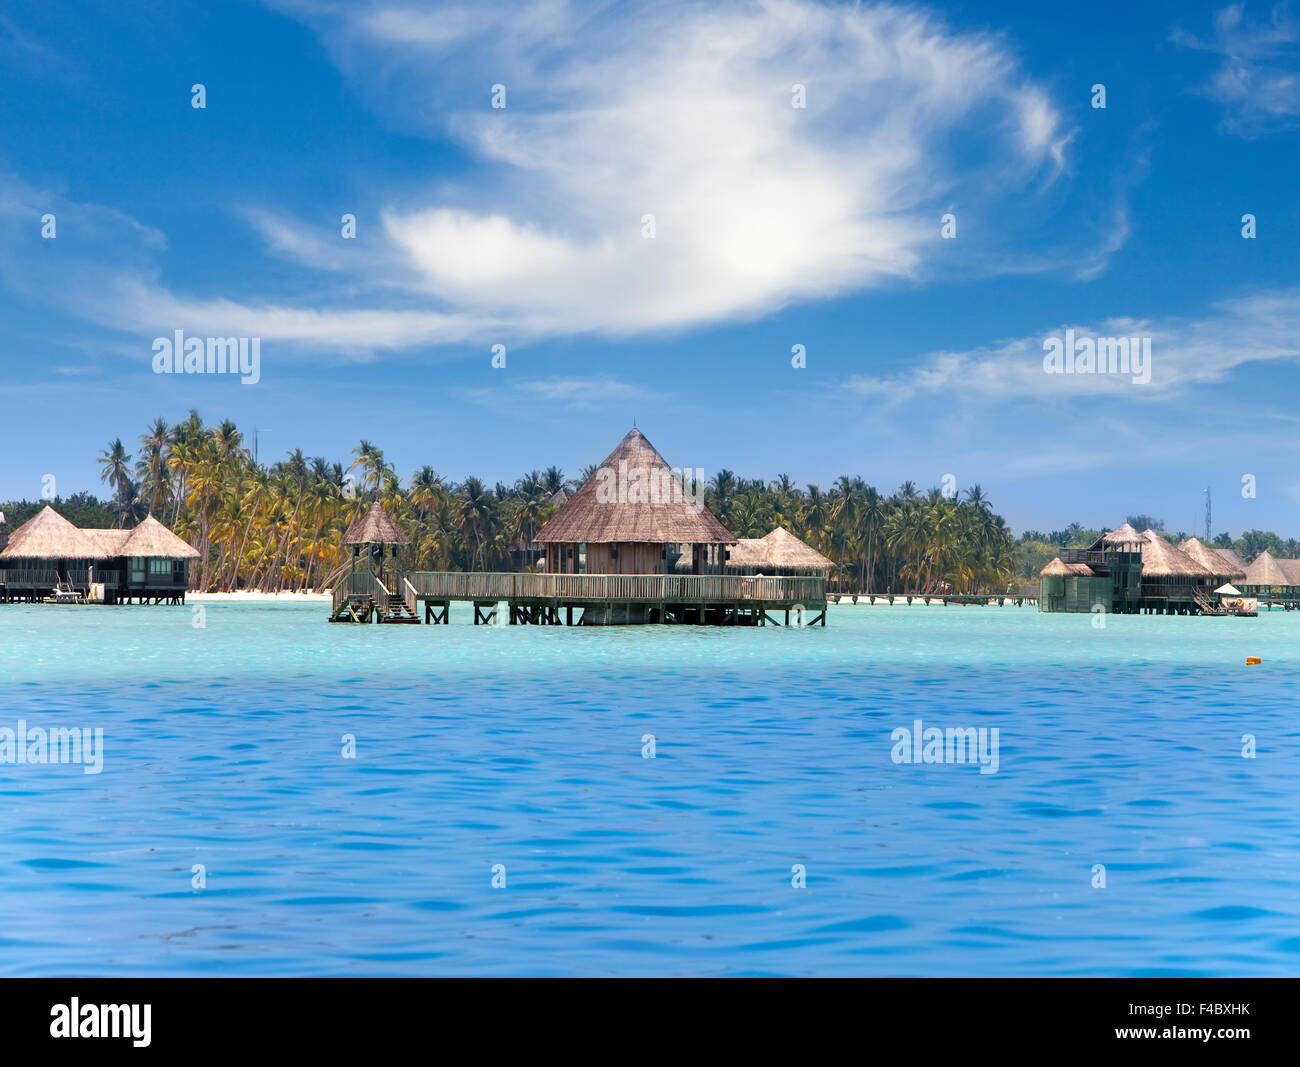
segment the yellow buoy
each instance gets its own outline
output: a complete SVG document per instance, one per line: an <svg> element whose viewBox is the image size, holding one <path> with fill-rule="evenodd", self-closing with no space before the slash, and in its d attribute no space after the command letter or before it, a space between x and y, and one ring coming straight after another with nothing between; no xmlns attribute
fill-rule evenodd
<svg viewBox="0 0 1300 1067"><path fill-rule="evenodd" d="M1246 659L1246 665L1260 665L1262 661L1260 657L1256 657L1248 656Z"/></svg>

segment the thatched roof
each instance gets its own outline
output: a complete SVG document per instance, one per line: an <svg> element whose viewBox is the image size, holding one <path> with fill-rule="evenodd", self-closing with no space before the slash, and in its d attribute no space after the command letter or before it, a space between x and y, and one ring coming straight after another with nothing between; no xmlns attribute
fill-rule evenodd
<svg viewBox="0 0 1300 1067"><path fill-rule="evenodd" d="M405 545L410 543L410 539L387 513L377 500L371 506L366 513L351 523L343 535L342 544L392 544Z"/></svg>
<svg viewBox="0 0 1300 1067"><path fill-rule="evenodd" d="M1076 576L1085 577L1095 575L1088 565L1080 563L1066 564L1057 556L1040 571L1040 577L1061 577Z"/></svg>
<svg viewBox="0 0 1300 1067"><path fill-rule="evenodd" d="M80 531L97 549L95 558L111 558L124 555L123 547L133 531L122 529L85 529Z"/></svg>
<svg viewBox="0 0 1300 1067"><path fill-rule="evenodd" d="M1288 586L1294 584L1290 570L1285 564L1293 561L1277 560L1265 549L1247 568L1244 584L1255 586Z"/></svg>
<svg viewBox="0 0 1300 1067"><path fill-rule="evenodd" d="M43 560L100 558L100 547L70 522L47 505L38 514L16 529L10 536L8 545L0 554L0 559L34 559Z"/></svg>
<svg viewBox="0 0 1300 1067"><path fill-rule="evenodd" d="M1142 534L1145 539L1141 545L1143 578L1176 577L1190 577L1199 578L1216 576L1213 572L1161 537L1153 530L1149 529Z"/></svg>
<svg viewBox="0 0 1300 1067"><path fill-rule="evenodd" d="M829 572L836 566L831 560L783 528L777 527L762 538L741 538L730 548L727 563L727 568L746 569L796 570L811 572Z"/></svg>
<svg viewBox="0 0 1300 1067"><path fill-rule="evenodd" d="M1245 568L1236 566L1216 550L1206 545L1198 539L1194 537L1180 542L1177 547L1196 562L1217 576L1228 579L1244 578L1246 574Z"/></svg>
<svg viewBox="0 0 1300 1067"><path fill-rule="evenodd" d="M1214 551L1228 562L1240 568L1243 573L1246 571L1247 565L1242 557L1233 548L1214 548Z"/></svg>
<svg viewBox="0 0 1300 1067"><path fill-rule="evenodd" d="M568 495L563 488L559 488L552 495L550 499L550 503L557 506L561 506L568 501Z"/></svg>
<svg viewBox="0 0 1300 1067"><path fill-rule="evenodd" d="M200 554L151 515L132 530L102 529L79 529L48 506L14 532L7 547L0 555L0 559L28 559L55 560L59 559L98 560L132 556L183 559L197 558Z"/></svg>
<svg viewBox="0 0 1300 1067"><path fill-rule="evenodd" d="M125 556L182 559L198 558L200 553L153 517L149 515L129 533L117 554ZM99 531L103 533L115 533L115 531Z"/></svg>
<svg viewBox="0 0 1300 1067"><path fill-rule="evenodd" d="M633 429L587 480L534 537L540 543L620 543L631 542L692 544L709 543L736 544L736 539L700 501L683 489L680 474L674 479L670 467L639 430Z"/></svg>
<svg viewBox="0 0 1300 1067"><path fill-rule="evenodd" d="M1114 530L1104 534L1089 547L1093 550L1099 550L1105 547L1115 547L1125 545L1134 545L1141 544L1146 538L1127 522Z"/></svg>

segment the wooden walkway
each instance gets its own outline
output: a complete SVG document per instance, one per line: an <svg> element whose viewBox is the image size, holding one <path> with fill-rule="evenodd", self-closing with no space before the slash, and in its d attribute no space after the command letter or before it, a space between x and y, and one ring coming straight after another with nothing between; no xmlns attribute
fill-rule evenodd
<svg viewBox="0 0 1300 1067"><path fill-rule="evenodd" d="M420 622L446 625L453 601L473 604L475 625L592 625L672 623L719 625L826 625L825 578L718 575L659 575L439 572L411 572L400 577L400 590L390 590L368 571L348 574L332 592L331 622Z"/></svg>
<svg viewBox="0 0 1300 1067"><path fill-rule="evenodd" d="M920 601L927 605L933 603L986 606L1002 606L1006 603L1012 603L1018 607L1024 604L1037 604L1037 595L1023 594L937 594L915 593L888 594L884 593L862 594L840 594L832 593L827 596L832 603L858 603L863 601L873 605L878 602L892 604L902 600L909 605L916 601Z"/></svg>

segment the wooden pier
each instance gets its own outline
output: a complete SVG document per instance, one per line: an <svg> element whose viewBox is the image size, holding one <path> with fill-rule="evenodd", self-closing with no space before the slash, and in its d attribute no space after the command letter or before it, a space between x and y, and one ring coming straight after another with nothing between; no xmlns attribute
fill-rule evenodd
<svg viewBox="0 0 1300 1067"><path fill-rule="evenodd" d="M1025 604L1036 604L1038 599L1034 594L956 594L911 592L913 593L861 593L857 594L839 593L829 594L830 603L856 603L863 601L871 605L881 602L892 605L901 600L910 605L915 601L921 601L927 606L935 602L950 605L1002 606L1009 602L1019 607Z"/></svg>
<svg viewBox="0 0 1300 1067"><path fill-rule="evenodd" d="M400 576L398 590L391 590L370 572L354 572L343 577L332 592L331 622L447 624L453 601L472 604L474 625L582 625L665 624L826 626L826 579L818 576L775 577L730 575L411 572Z"/></svg>

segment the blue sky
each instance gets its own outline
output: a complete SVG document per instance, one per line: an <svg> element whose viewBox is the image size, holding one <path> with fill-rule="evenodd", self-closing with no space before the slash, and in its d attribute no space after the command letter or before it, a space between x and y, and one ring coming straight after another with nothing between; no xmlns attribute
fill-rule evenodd
<svg viewBox="0 0 1300 1067"><path fill-rule="evenodd" d="M1141 510L1177 529L1200 528L1204 485L1214 487L1216 532L1254 527L1300 532L1300 473L1294 458L1299 354L1300 14L1284 6L1169 3L856 5L805 2L612 4L184 3L97 5L7 0L0 17L0 376L4 397L0 498L35 497L51 472L61 492L100 488L94 456L117 435L131 445L153 417L233 418L273 458L288 449L345 460L362 436L376 442L405 478L419 465L502 481L553 462L571 473L604 457L634 420L673 464L828 485L841 473L860 474L879 487L979 483L1016 529L1113 522ZM180 328L189 335L260 338L261 381L153 373L153 341ZM1045 374L1042 341L1070 327L1080 335L1152 337L1151 377ZM356 239L341 236L343 214L356 215ZM940 237L944 214L956 216L956 238ZM42 215L56 216L56 238L42 238ZM791 367L791 346L805 346L807 367ZM1241 237L1245 213L1256 216L1257 238ZM505 369L490 366L495 344L506 346ZM1255 498L1240 495L1243 474L1256 478ZM206 108L192 107L193 84L205 86ZM1093 108L1093 85L1105 85L1106 108Z"/></svg>

